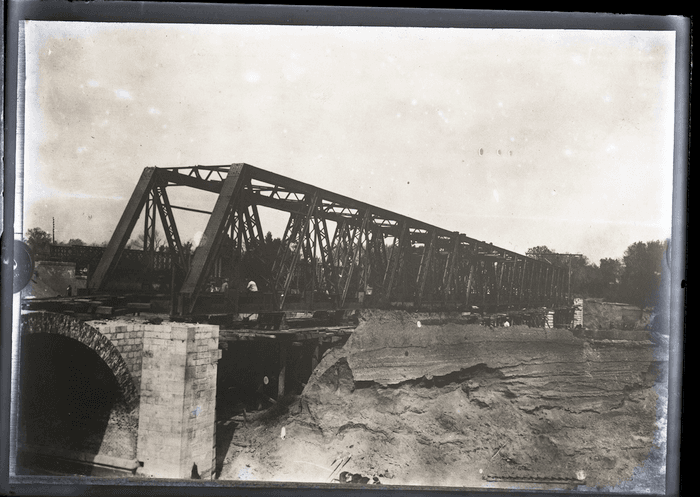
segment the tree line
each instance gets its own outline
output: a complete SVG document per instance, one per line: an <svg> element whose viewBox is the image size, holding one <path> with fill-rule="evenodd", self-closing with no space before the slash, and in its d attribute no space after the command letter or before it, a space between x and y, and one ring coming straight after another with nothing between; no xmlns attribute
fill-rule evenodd
<svg viewBox="0 0 700 497"><path fill-rule="evenodd" d="M546 246L539 246L527 249L526 256L571 268L571 293L573 297L592 298L602 298L608 301L627 303L644 307L651 307L655 305L661 282L663 263L667 248L667 242L656 241L638 242L629 245L621 258L602 258L597 265L584 256L560 254ZM243 277L250 277L270 270L264 266L271 264L275 257L281 243L280 238L275 238L268 232L265 238L265 243L255 253L243 254ZM26 241L37 258L49 255L52 237L41 228L31 228L26 235ZM155 244L157 251L168 251L167 245L160 236L156 233ZM143 248L143 233L137 239L129 243L128 248L139 249ZM71 239L67 242L59 242L58 245L86 245L81 239ZM183 248L191 255L193 248L189 241ZM99 246L107 246L105 241Z"/></svg>
<svg viewBox="0 0 700 497"><path fill-rule="evenodd" d="M571 286L572 296L586 298L602 298L608 301L626 303L644 307L653 307L657 302L657 295L662 282L662 274L667 247L667 241L654 240L646 242L636 242L628 246L621 258L602 258L599 264L591 263L587 257L559 254L545 246L539 246L528 249L526 255L540 260L544 260L571 268Z"/></svg>

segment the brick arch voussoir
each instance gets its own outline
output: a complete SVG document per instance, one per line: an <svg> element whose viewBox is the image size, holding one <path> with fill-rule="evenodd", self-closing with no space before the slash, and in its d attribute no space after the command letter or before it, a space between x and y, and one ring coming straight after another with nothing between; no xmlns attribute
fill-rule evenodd
<svg viewBox="0 0 700 497"><path fill-rule="evenodd" d="M138 404L139 397L135 384L126 364L119 351L110 340L93 327L70 316L62 314L47 312L34 312L22 316L21 323L21 334L28 334L44 333L53 334L59 334L76 340L92 349L110 368L118 383L127 405L132 409Z"/></svg>

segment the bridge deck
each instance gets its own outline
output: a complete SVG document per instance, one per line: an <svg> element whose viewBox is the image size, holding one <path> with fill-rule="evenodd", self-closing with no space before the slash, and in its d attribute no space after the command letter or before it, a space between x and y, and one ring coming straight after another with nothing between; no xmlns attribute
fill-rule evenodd
<svg viewBox="0 0 700 497"><path fill-rule="evenodd" d="M242 340L271 340L278 339L295 341L308 340L336 341L350 335L356 326L337 326L335 327L312 327L272 331L247 328L231 330L227 329L221 329L219 337L220 343Z"/></svg>

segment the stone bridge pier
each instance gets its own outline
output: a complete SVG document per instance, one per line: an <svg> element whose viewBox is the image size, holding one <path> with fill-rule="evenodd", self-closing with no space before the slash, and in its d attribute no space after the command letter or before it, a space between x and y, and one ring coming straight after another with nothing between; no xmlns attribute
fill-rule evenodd
<svg viewBox="0 0 700 497"><path fill-rule="evenodd" d="M212 478L215 465L215 430L217 363L221 356L218 325L167 323L157 325L123 321L82 322L65 315L42 312L24 314L22 321L22 354L20 389L31 389L46 382L47 375L31 381L37 370L46 369L45 351L57 349L50 338L59 335L62 349L53 360L59 381L76 374L78 364L71 364L71 358L82 357L77 362L86 363L92 355L96 364L106 364L112 373L118 400L108 405L99 416L106 420L94 433L77 441L73 439L59 440L54 433L43 438L31 432L33 424L24 419L18 424L20 428L18 450L110 467L133 470L142 475L159 478ZM75 412L85 408L78 400L69 406L58 396L40 409L31 407L39 392L23 391L20 396L20 417L47 411L58 413L55 417L62 419L63 414L72 415L73 424L56 425L53 431L76 429ZM125 423L117 414L117 405L124 406L132 423ZM41 348L43 355L31 355L31 348ZM43 341L52 345L37 346ZM83 376L91 377L88 370Z"/></svg>

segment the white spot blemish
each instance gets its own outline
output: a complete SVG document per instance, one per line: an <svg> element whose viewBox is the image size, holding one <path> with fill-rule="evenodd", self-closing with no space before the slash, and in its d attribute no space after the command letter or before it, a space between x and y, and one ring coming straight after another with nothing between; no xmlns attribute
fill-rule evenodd
<svg viewBox="0 0 700 497"><path fill-rule="evenodd" d="M416 99L412 99L411 101L411 105L415 106L416 104L417 106L417 101Z"/></svg>
<svg viewBox="0 0 700 497"><path fill-rule="evenodd" d="M158 109L154 107L150 107L148 110L148 113L152 115L160 115L161 113L162 112Z"/></svg>
<svg viewBox="0 0 700 497"><path fill-rule="evenodd" d="M422 326L420 321L417 321L417 327L420 328Z"/></svg>
<svg viewBox="0 0 700 497"><path fill-rule="evenodd" d="M77 148L77 153L81 153L87 150L87 148L83 146Z"/></svg>
<svg viewBox="0 0 700 497"><path fill-rule="evenodd" d="M568 156L572 156L573 154L572 150L570 149L565 149L564 152L565 155Z"/></svg>
<svg viewBox="0 0 700 497"><path fill-rule="evenodd" d="M493 195L496 202L499 202L499 192L498 194L497 190L493 190Z"/></svg>
<svg viewBox="0 0 700 497"><path fill-rule="evenodd" d="M606 103L607 103L611 102L612 98L610 95L606 95L603 97L603 101Z"/></svg>
<svg viewBox="0 0 700 497"><path fill-rule="evenodd" d="M127 100L132 100L133 98L128 90L119 89L118 90L114 90L115 94L118 99Z"/></svg>
<svg viewBox="0 0 700 497"><path fill-rule="evenodd" d="M585 62L585 60L583 56L579 54L575 54L577 55L572 56L572 60L575 64L579 65L583 65Z"/></svg>
<svg viewBox="0 0 700 497"><path fill-rule="evenodd" d="M245 73L244 78L247 82L251 83L255 83L259 81L261 77L260 74L254 71L249 71Z"/></svg>
<svg viewBox="0 0 700 497"><path fill-rule="evenodd" d="M195 248L199 246L202 240L203 236L203 232L199 231L198 231L194 234L193 239L193 248Z"/></svg>
<svg viewBox="0 0 700 497"><path fill-rule="evenodd" d="M91 79L87 82L88 86L93 87L97 87L99 86L99 82Z"/></svg>
<svg viewBox="0 0 700 497"><path fill-rule="evenodd" d="M557 194L556 190L552 190L551 193L552 196L558 195Z"/></svg>

